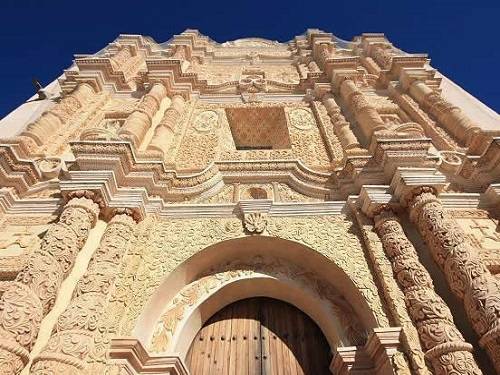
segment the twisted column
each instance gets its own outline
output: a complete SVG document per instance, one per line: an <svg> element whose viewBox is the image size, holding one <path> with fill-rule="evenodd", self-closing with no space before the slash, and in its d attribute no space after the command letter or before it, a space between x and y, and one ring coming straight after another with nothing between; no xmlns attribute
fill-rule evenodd
<svg viewBox="0 0 500 375"><path fill-rule="evenodd" d="M146 133L152 124L153 117L159 109L161 102L167 95L167 91L164 85L160 83L155 83L147 94L145 94L137 108L129 116L121 128L118 133L121 137L130 140L137 148L143 140Z"/></svg>
<svg viewBox="0 0 500 375"><path fill-rule="evenodd" d="M433 188L429 187L420 187L412 192L408 204L410 211L410 217L416 225L432 253L434 259L444 272L451 290L464 303L465 309L475 331L480 337L480 343L486 350L497 370L500 374L500 281L494 278L483 263L478 259L478 251L470 245L462 228L452 219L446 217L443 207Z"/></svg>
<svg viewBox="0 0 500 375"><path fill-rule="evenodd" d="M406 236L397 216L388 207L384 207L374 218L376 231L381 240L384 249L390 261L396 279L404 295L409 314L418 331L420 340L425 351L425 357L431 364L436 375L455 374L482 374L472 355L472 345L466 342L454 323L451 313L448 307L435 291L431 277L419 260L416 250Z"/></svg>
<svg viewBox="0 0 500 375"><path fill-rule="evenodd" d="M38 356L34 358L30 373L39 375L52 374L79 374L86 367L85 359L94 346L93 336L104 313L108 295L114 287L119 265L126 251L128 243L133 236L135 224L130 211L120 210L110 221L103 235L99 246L90 261L87 271L78 282L69 305L59 317L47 345Z"/></svg>
<svg viewBox="0 0 500 375"><path fill-rule="evenodd" d="M30 351L37 337L41 321L53 306L61 284L72 268L76 257L86 241L90 230L96 222L99 212L99 206L87 197L72 198L66 205L57 222L51 226L42 241L40 249L36 250L29 258L24 268L4 293L0 301L0 374L18 374L27 362Z"/></svg>
<svg viewBox="0 0 500 375"><path fill-rule="evenodd" d="M358 88L352 79L347 78L342 83L340 87L340 92L342 97L351 108L363 134L368 142L369 142L373 133L379 130L386 130L387 128L381 117L377 111L367 100L362 92Z"/></svg>
<svg viewBox="0 0 500 375"><path fill-rule="evenodd" d="M25 130L21 135L28 137L34 140L38 146L42 145L48 141L74 114L88 102L90 98L95 92L94 88L89 83L80 83L71 93L60 100L60 102L55 105L50 109L42 114L35 122L28 124Z"/></svg>
<svg viewBox="0 0 500 375"><path fill-rule="evenodd" d="M185 106L185 101L183 97L179 95L175 95L172 99L172 101L169 107L165 112L163 117L157 126L153 137L147 149L153 151L158 151L165 155L168 151L172 142L176 126Z"/></svg>
<svg viewBox="0 0 500 375"><path fill-rule="evenodd" d="M446 100L438 93L433 90L421 81L417 80L410 85L409 90L410 95L421 105L423 109L427 111L439 121L449 133L457 139L467 144L467 142L473 132L480 129L478 125L473 123L471 119L459 108L455 106Z"/></svg>
<svg viewBox="0 0 500 375"><path fill-rule="evenodd" d="M323 104L327 111L334 126L335 132L339 139L344 149L349 150L347 149L355 148L360 146L358 141L356 137L352 131L349 124L341 113L341 110L334 98L332 94L327 94L323 96Z"/></svg>

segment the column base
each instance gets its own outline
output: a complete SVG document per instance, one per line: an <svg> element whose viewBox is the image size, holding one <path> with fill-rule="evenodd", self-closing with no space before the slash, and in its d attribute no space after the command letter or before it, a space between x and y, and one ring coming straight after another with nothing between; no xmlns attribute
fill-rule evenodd
<svg viewBox="0 0 500 375"><path fill-rule="evenodd" d="M116 364L127 370L127 373L136 375L149 374L190 375L184 363L178 355L160 356L150 356L139 340L132 338L119 338L111 340L111 347L109 351L109 357L112 363Z"/></svg>

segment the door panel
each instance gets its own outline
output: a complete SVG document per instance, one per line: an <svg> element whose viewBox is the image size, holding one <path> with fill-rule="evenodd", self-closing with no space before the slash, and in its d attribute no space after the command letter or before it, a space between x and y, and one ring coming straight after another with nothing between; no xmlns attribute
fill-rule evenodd
<svg viewBox="0 0 500 375"><path fill-rule="evenodd" d="M313 375L329 374L330 351L329 346L321 331L309 317L294 307L286 303L268 298L253 298L236 302L223 309L210 318L196 336L186 357L186 363L192 375Z"/></svg>

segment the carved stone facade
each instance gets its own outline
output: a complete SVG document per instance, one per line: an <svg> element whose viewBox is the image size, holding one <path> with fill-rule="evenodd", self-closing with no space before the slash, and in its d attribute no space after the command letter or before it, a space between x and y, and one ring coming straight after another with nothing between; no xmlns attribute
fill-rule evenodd
<svg viewBox="0 0 500 375"><path fill-rule="evenodd" d="M95 55L76 55L74 66L46 88L48 99L24 104L3 119L0 152L0 374L190 374L185 360L195 336L212 315L237 300L260 296L283 300L308 315L325 335L333 374L500 374L500 118L432 68L426 55L405 53L391 44L382 34L363 34L348 42L314 28L285 44L253 37L219 44L195 30L188 30L161 44L141 35L122 35Z"/></svg>

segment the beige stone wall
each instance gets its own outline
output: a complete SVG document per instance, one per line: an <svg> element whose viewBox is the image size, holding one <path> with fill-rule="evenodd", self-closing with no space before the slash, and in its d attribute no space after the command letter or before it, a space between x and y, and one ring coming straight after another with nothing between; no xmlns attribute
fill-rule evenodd
<svg viewBox="0 0 500 375"><path fill-rule="evenodd" d="M47 98L28 101L0 121L0 353L0 372L29 374L158 373L188 374L182 362L193 337L209 317L232 301L261 294L292 303L310 316L324 332L334 356L331 370L342 375L361 368L379 374L476 374L500 371L499 211L500 207L500 129L499 116L432 68L426 56L402 53L381 34L363 34L348 43L320 30L310 29L285 44L254 37L218 44L195 30L187 30L161 45L142 35L122 35L96 55L78 55L73 66L39 94Z"/></svg>

